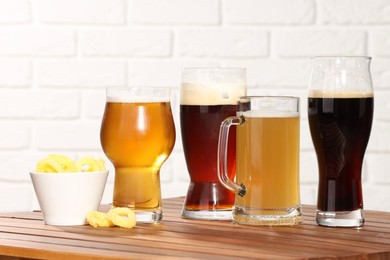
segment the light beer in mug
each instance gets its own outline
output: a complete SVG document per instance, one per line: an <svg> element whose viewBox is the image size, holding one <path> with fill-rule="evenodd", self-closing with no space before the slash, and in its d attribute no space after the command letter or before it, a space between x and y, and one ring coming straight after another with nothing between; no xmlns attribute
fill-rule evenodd
<svg viewBox="0 0 390 260"><path fill-rule="evenodd" d="M275 215L284 214L286 210L298 207L300 202L299 185L291 185L300 181L299 180L299 113L289 112L273 112L249 111L241 113L245 116L245 122L241 125L237 127L237 160L237 183L245 183L247 190L246 196L236 196L236 212L244 211L256 215Z"/></svg>
<svg viewBox="0 0 390 260"><path fill-rule="evenodd" d="M239 98L237 115L226 118L220 128L218 150L218 174L220 182L228 189L235 193L235 203L233 213L233 219L235 223L250 225L293 225L302 223L302 216L300 202L299 177L299 151L300 127L299 98L295 97L271 96L247 96ZM227 137L230 131L236 128L236 178L232 179L228 174L226 165L229 161L227 154L230 141Z"/></svg>

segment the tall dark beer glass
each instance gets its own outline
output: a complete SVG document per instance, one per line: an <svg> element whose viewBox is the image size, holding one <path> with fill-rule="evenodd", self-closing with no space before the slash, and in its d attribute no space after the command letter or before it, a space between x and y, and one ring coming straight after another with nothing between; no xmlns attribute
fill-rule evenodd
<svg viewBox="0 0 390 260"><path fill-rule="evenodd" d="M308 106L309 124L312 138L317 156L319 172L319 179L316 220L319 225L330 226L355 227L362 226L364 222L363 207L363 198L361 178L361 173L364 155L369 139L373 117L373 92L369 68L371 57L314 57L313 62L313 67L309 90Z"/></svg>
<svg viewBox="0 0 390 260"><path fill-rule="evenodd" d="M182 76L180 106L180 114L182 141L187 167L191 181L181 215L186 218L201 219L231 219L234 202L234 194L220 184L217 173L217 152L219 129L221 122L227 117L236 115L238 98L246 94L246 74L245 69L237 68L194 68L190 69L183 69ZM230 134L229 161L228 168L232 178L234 178L236 163L235 156L235 141L236 133L233 129Z"/></svg>

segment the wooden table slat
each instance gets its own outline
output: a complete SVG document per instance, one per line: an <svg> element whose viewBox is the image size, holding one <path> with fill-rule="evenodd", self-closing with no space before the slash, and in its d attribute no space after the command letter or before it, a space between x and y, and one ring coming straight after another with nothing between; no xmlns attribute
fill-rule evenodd
<svg viewBox="0 0 390 260"><path fill-rule="evenodd" d="M185 258L192 259L213 259L217 258L232 259L384 259L390 259L390 213L373 211L366 211L366 225L361 229L347 228L327 228L316 225L314 218L315 210L313 206L303 206L304 218L304 224L296 226L284 227L271 227L247 226L234 224L229 221L212 221L190 220L181 218L180 214L183 198L164 199L164 217L162 222L158 224L138 224L134 229L112 228L94 228L87 225L65 227L44 225L41 212L15 213L0 213L0 255L20 257L43 258L53 258L57 259L69 257L76 259L94 258L120 259L148 259L152 258L167 259ZM109 209L110 205L103 205L100 209L104 211Z"/></svg>

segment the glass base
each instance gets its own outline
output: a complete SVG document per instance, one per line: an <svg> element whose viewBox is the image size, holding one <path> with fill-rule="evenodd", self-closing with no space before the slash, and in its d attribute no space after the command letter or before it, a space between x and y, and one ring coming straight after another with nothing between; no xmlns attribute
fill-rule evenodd
<svg viewBox="0 0 390 260"><path fill-rule="evenodd" d="M136 218L137 223L157 223L161 221L163 216L162 211L141 211L135 210Z"/></svg>
<svg viewBox="0 0 390 260"><path fill-rule="evenodd" d="M248 225L278 226L289 226L294 225L301 224L303 220L300 206L292 208L284 209L256 209L239 206L235 206L233 217L234 222L239 224Z"/></svg>
<svg viewBox="0 0 390 260"><path fill-rule="evenodd" d="M232 220L232 210L222 210L212 211L198 210L196 211L183 209L182 213L182 217L185 218L203 220Z"/></svg>
<svg viewBox="0 0 390 260"><path fill-rule="evenodd" d="M336 227L359 227L363 226L364 222L364 216L363 209L356 209L358 210L350 211L338 211L334 212L328 211L323 211L317 210L316 215L316 220L317 224L321 225L321 226Z"/></svg>

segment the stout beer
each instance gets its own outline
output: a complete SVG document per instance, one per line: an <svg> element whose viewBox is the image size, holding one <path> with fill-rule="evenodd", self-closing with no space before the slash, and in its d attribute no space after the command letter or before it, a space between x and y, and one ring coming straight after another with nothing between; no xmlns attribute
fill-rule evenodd
<svg viewBox="0 0 390 260"><path fill-rule="evenodd" d="M373 97L371 92L360 92L323 93L320 91L313 91L309 93L308 108L310 130L315 149L317 154L319 169L319 187L317 209L325 212L346 211L351 211L363 208L363 201L361 179L361 169L364 155L370 134L373 117Z"/></svg>

